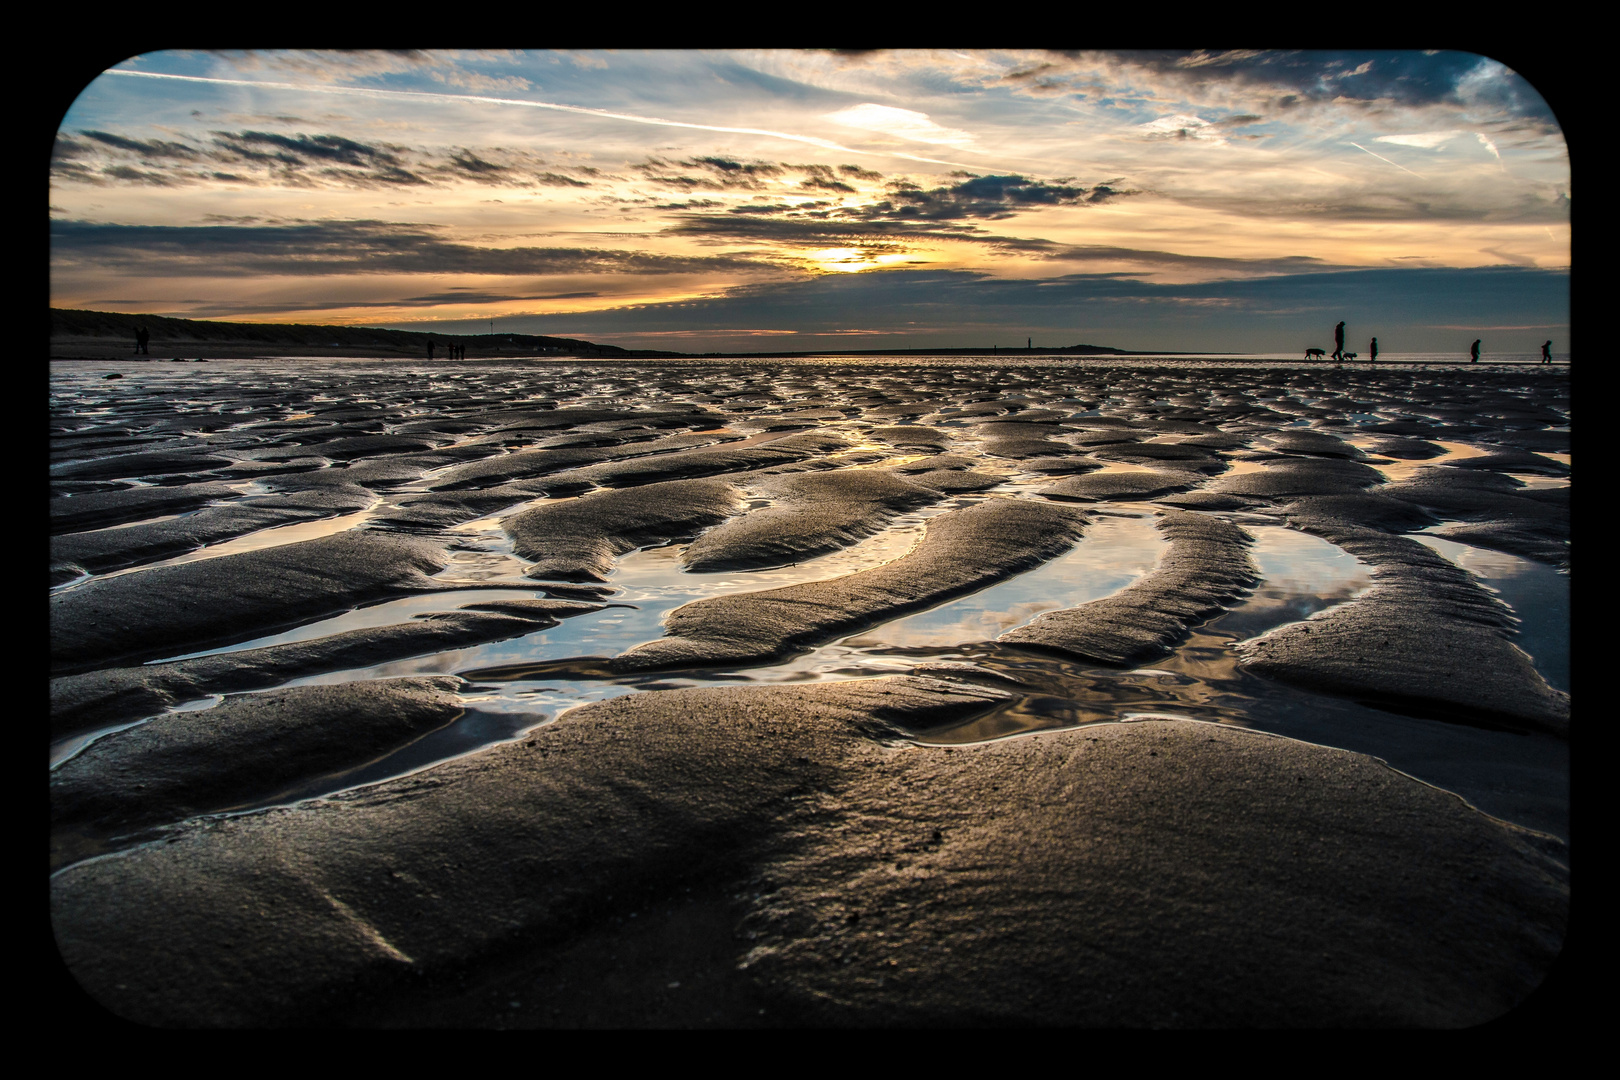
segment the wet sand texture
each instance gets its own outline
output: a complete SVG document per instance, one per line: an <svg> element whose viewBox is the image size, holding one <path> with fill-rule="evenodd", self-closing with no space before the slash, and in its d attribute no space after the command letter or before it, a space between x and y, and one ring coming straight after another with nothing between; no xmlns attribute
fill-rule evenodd
<svg viewBox="0 0 1620 1080"><path fill-rule="evenodd" d="M204 482L174 486L144 487L77 493L72 499L52 498L49 503L52 534L100 528L162 515L181 512L235 496L236 492L226 483Z"/></svg>
<svg viewBox="0 0 1620 1080"><path fill-rule="evenodd" d="M1131 472L1107 472L1067 478L1039 490L1037 494L1049 499L1080 501L1107 501L1144 499L1166 493L1185 490L1199 482L1199 477L1185 473L1175 473L1160 471L1135 471Z"/></svg>
<svg viewBox="0 0 1620 1080"><path fill-rule="evenodd" d="M1209 450L1183 443L1128 443L1096 448L1093 453L1100 460L1142 465L1160 469L1214 475L1225 472L1229 466Z"/></svg>
<svg viewBox="0 0 1620 1080"><path fill-rule="evenodd" d="M934 428L917 425L900 425L874 427L868 434L871 438L899 448L929 449L941 452L949 442L948 435Z"/></svg>
<svg viewBox="0 0 1620 1080"><path fill-rule="evenodd" d="M231 464L231 459L198 451L154 451L152 452L103 457L81 462L71 462L52 466L50 472L51 480L87 480L152 477L203 472Z"/></svg>
<svg viewBox="0 0 1620 1080"><path fill-rule="evenodd" d="M717 434L682 434L645 442L523 451L473 462L447 470L432 486L433 491L449 491L467 488L481 488L514 480L530 479L622 458L690 449L722 442L725 437Z"/></svg>
<svg viewBox="0 0 1620 1080"><path fill-rule="evenodd" d="M1152 573L1117 594L1073 608L1046 612L1027 625L999 636L999 642L1035 647L1117 666L1134 666L1167 656L1193 625L1218 613L1259 583L1258 574L1246 551L1253 541L1244 530L1223 520L1173 509L1164 514L1156 526L1171 544Z"/></svg>
<svg viewBox="0 0 1620 1080"><path fill-rule="evenodd" d="M454 691L464 683L458 678L443 676L290 688L232 697L210 710L167 713L142 725L101 738L51 772L51 810L54 825L88 825L101 829L128 828L170 822L272 796L300 780L365 763L459 717L464 709Z"/></svg>
<svg viewBox="0 0 1620 1080"><path fill-rule="evenodd" d="M357 487L350 492L324 491L250 497L226 506L208 507L181 518L111 529L52 536L50 554L53 583L80 576L72 571L100 573L165 558L253 531L364 509L375 501L371 493Z"/></svg>
<svg viewBox="0 0 1620 1080"><path fill-rule="evenodd" d="M371 519L379 524L416 529L430 530L448 527L504 510L537 498L580 495L592 489L590 483L559 477L543 477L485 488L403 495L395 500L395 508L383 508Z"/></svg>
<svg viewBox="0 0 1620 1080"><path fill-rule="evenodd" d="M446 561L441 546L418 538L369 532L351 532L300 543L152 569L91 582L50 597L52 674L63 674L243 640L393 595L437 587L426 575L441 569Z"/></svg>
<svg viewBox="0 0 1620 1080"><path fill-rule="evenodd" d="M1422 467L1406 481L1384 487L1382 493L1425 508L1448 519L1465 519L1443 531L1441 535L1557 565L1569 565L1570 518L1567 500L1536 498L1516 478L1487 471L1466 471L1443 466Z"/></svg>
<svg viewBox="0 0 1620 1080"><path fill-rule="evenodd" d="M53 738L153 715L171 707L211 695L258 689L325 672L364 667L518 636L557 625L558 618L601 609L601 605L558 600L469 605L470 609L388 626L359 629L310 640L155 664L100 669L51 680L51 733Z"/></svg>
<svg viewBox="0 0 1620 1080"><path fill-rule="evenodd" d="M729 520L704 533L682 553L681 561L688 570L700 572L783 566L846 547L880 531L885 522L902 513L939 501L944 493L923 485L928 472L909 480L886 470L868 470L789 474L752 490L752 494L773 500L773 504Z"/></svg>
<svg viewBox="0 0 1620 1080"><path fill-rule="evenodd" d="M1384 477L1372 467L1347 459L1321 457L1317 458L1283 458L1266 461L1264 469L1215 479L1206 489L1215 493L1269 498L1353 492L1384 483Z"/></svg>
<svg viewBox="0 0 1620 1080"><path fill-rule="evenodd" d="M903 744L898 727L923 728L985 710L1003 697L992 691L906 677L808 686L694 689L626 696L582 708L524 740L360 791L253 816L187 822L164 843L73 866L52 879L51 913L64 961L89 994L120 1016L161 1027L341 1023L358 1013L381 1017L457 996L471 964L536 955L582 940L594 976L615 976L625 930L595 931L626 914L614 895L742 892L740 933L711 973L746 990L747 1018L768 1005L774 1023L863 1026L1057 1025L1466 1026L1507 1011L1535 987L1560 949L1569 893L1563 844L1504 824L1371 758L1242 730L1175 720L1109 725L954 750ZM524 996L586 993L529 985Z"/></svg>
<svg viewBox="0 0 1620 1080"><path fill-rule="evenodd" d="M1241 666L1255 673L1313 691L1343 695L1386 707L1421 706L1425 712L1509 727L1568 735L1570 696L1549 686L1527 656L1511 642L1511 613L1461 569L1421 543L1320 514L1292 517L1294 524L1331 542L1372 566L1373 588L1356 599L1236 646Z"/></svg>
<svg viewBox="0 0 1620 1080"><path fill-rule="evenodd" d="M788 655L795 649L960 595L1044 562L1072 546L1085 520L1078 512L1052 504L1016 499L993 499L931 519L922 541L910 553L890 563L842 577L759 592L726 595L686 604L665 618L666 637L630 649L611 661L614 671L625 672L728 663L750 664Z"/></svg>
<svg viewBox="0 0 1620 1080"><path fill-rule="evenodd" d="M643 545L680 538L723 520L737 511L742 502L740 490L723 480L703 479L670 481L619 490L605 491L520 512L503 521L504 530L513 538L515 554L534 563L525 574L536 579L579 582L605 581L616 557Z"/></svg>
<svg viewBox="0 0 1620 1080"><path fill-rule="evenodd" d="M575 469L563 474L566 478L582 480L604 487L622 487L752 470L803 461L817 452L813 447L823 440L807 445L790 445L794 435L762 445L733 448L724 447L678 452L611 462Z"/></svg>
<svg viewBox="0 0 1620 1080"><path fill-rule="evenodd" d="M1290 453L1356 460L1363 460L1366 456L1361 450L1338 437L1324 432L1301 429L1286 429L1264 438L1264 443L1275 449Z"/></svg>

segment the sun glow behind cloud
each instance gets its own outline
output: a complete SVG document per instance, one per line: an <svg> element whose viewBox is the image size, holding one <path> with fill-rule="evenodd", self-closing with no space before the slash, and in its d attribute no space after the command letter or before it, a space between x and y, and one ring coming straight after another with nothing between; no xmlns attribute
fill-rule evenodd
<svg viewBox="0 0 1620 1080"><path fill-rule="evenodd" d="M1285 281L1293 275L1381 267L1567 267L1569 174L1561 136L1532 92L1500 65L1459 54L922 52L159 54L138 57L90 85L63 122L53 163L53 304L219 318L453 324L527 317L536 331L566 333L569 318L698 310L837 279L854 289L943 271L1038 288L1083 277L1182 290L1215 281ZM1023 317L976 309L990 291L957 294L952 312L963 328ZM1138 316L1121 300L1122 325L1163 335L1171 323ZM727 312L726 326L756 325ZM839 334L879 332L840 324Z"/></svg>

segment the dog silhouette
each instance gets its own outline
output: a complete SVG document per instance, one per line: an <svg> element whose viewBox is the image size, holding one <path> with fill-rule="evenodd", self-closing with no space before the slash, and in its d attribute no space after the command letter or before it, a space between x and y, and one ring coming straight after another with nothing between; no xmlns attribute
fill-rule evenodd
<svg viewBox="0 0 1620 1080"><path fill-rule="evenodd" d="M1306 350L1305 359L1320 358L1324 358L1326 354L1324 350L1319 348L1311 348Z"/></svg>
<svg viewBox="0 0 1620 1080"><path fill-rule="evenodd" d="M1344 352L1342 356L1344 360L1354 360L1357 358L1358 354L1354 352Z"/></svg>

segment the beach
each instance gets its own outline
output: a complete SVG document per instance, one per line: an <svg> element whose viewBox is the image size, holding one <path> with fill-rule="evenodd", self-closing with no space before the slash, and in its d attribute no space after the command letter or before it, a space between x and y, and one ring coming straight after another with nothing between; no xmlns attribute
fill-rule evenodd
<svg viewBox="0 0 1620 1080"><path fill-rule="evenodd" d="M63 965L90 997L116 1017L165 1027L1468 1026L1511 1015L1540 987L1563 949L1569 902L1570 381L1567 366L1416 357L1341 366L1277 358L986 356L734 360L228 358L51 363L51 918Z"/></svg>

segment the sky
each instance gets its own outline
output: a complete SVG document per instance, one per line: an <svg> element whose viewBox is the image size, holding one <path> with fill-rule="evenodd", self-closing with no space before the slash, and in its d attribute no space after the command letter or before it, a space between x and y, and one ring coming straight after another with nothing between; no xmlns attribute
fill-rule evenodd
<svg viewBox="0 0 1620 1080"><path fill-rule="evenodd" d="M1346 320L1349 349L1376 335L1382 352L1464 351L1475 337L1497 352L1568 350L1571 178L1566 139L1542 94L1497 59L1448 51L607 51L152 52L116 64L87 85L62 118L53 148L50 189L51 306L232 321L330 323L463 333L516 332L584 338L629 348L714 352L1100 345L1137 350L1256 352L1332 348L1334 323Z"/></svg>

